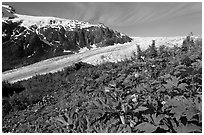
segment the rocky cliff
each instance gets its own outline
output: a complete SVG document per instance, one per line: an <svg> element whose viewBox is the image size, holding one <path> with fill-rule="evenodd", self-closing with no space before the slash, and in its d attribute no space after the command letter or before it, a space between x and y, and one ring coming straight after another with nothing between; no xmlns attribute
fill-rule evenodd
<svg viewBox="0 0 204 135"><path fill-rule="evenodd" d="M94 47L101 47L105 46L114 45L114 43L124 43L129 42L133 39L119 32L113 30L109 28L103 24L91 24L88 22L51 17L32 16L24 15L17 14L13 8L9 6L2 6L3 10L2 15L3 16L2 23L2 59L3 71L26 65L40 61L49 58L61 55L73 54L79 52L81 48L86 48L90 49Z"/></svg>

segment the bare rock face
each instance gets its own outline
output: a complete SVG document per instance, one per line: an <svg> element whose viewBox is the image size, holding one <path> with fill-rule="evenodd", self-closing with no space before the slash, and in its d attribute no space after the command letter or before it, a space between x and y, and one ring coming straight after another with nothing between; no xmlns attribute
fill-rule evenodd
<svg viewBox="0 0 204 135"><path fill-rule="evenodd" d="M52 17L41 17L21 15L15 13L13 8L11 7L13 16L2 19L2 42L3 67L3 71L30 64L49 58L57 56L71 54L79 52L80 49L86 47L90 50L94 44L95 47L102 47L112 45L115 43L123 43L130 42L132 39L126 35L113 30L102 24L98 24L96 25L81 21L64 19Z"/></svg>

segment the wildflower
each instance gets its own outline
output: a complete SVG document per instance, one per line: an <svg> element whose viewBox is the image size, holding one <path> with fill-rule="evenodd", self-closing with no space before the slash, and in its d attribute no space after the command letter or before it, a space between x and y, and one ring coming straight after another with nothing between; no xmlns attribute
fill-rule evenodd
<svg viewBox="0 0 204 135"><path fill-rule="evenodd" d="M132 100L133 102L137 102L138 95L134 94L132 96L131 94Z"/></svg>
<svg viewBox="0 0 204 135"><path fill-rule="evenodd" d="M78 112L79 110L80 109L76 108L75 112Z"/></svg>
<svg viewBox="0 0 204 135"><path fill-rule="evenodd" d="M134 76L136 77L134 78L136 78L140 77L139 76L138 72L137 74L136 72Z"/></svg>
<svg viewBox="0 0 204 135"><path fill-rule="evenodd" d="M105 89L105 92L110 92L110 90L109 89Z"/></svg>
<svg viewBox="0 0 204 135"><path fill-rule="evenodd" d="M157 66L153 65L152 65L153 68Z"/></svg>
<svg viewBox="0 0 204 135"><path fill-rule="evenodd" d="M111 87L116 87L116 84L114 83L112 83L108 85Z"/></svg>
<svg viewBox="0 0 204 135"><path fill-rule="evenodd" d="M166 101L162 101L161 104L164 104L162 105L166 104Z"/></svg>
<svg viewBox="0 0 204 135"><path fill-rule="evenodd" d="M133 102L137 102L137 98L136 97L132 99Z"/></svg>
<svg viewBox="0 0 204 135"><path fill-rule="evenodd" d="M110 91L106 86L105 88L105 92L110 92Z"/></svg>

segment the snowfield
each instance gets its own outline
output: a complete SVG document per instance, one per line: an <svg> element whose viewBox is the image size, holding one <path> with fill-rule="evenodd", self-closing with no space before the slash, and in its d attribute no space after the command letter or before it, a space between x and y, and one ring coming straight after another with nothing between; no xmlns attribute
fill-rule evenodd
<svg viewBox="0 0 204 135"><path fill-rule="evenodd" d="M172 47L175 45L180 46L181 46L183 41L186 38L183 36L181 37L132 37L133 41L128 43L122 44L116 44L112 46L110 46L99 48L94 48L90 50L89 50L85 48L81 50L82 51L76 54L61 56L49 59L30 65L16 69L3 72L2 75L2 80L7 80L7 81L12 83L17 81L26 79L31 78L31 77L36 75L50 73L55 72L61 70L66 67L72 65L72 64L80 61L95 65L100 64L107 61L113 62L117 62L127 58L130 58L133 54L133 52L136 52L136 44L140 45L141 49L143 50L147 49L150 44L151 46L152 40L155 40L155 43L157 47L161 45L166 45Z"/></svg>
<svg viewBox="0 0 204 135"><path fill-rule="evenodd" d="M16 17L12 19L12 22L21 22L22 20L21 26L23 26L29 29L32 25L36 25L38 28L47 26L48 25L53 28L62 28L59 26L63 26L65 30L66 29L69 29L67 30L72 31L76 28L80 28L80 29L84 28L88 28L93 26L102 27L106 28L105 27L103 24L91 24L88 22L81 21L77 20L73 20L61 18L49 16L37 16L23 15L15 13L10 13L9 9L4 7L3 9L4 11L5 16L8 16L2 18L5 23L9 16L10 17ZM36 32L38 32L37 30Z"/></svg>

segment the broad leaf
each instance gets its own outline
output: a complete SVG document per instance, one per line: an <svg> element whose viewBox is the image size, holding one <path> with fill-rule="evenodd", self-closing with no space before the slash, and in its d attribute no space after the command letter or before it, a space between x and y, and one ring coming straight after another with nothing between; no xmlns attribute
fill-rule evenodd
<svg viewBox="0 0 204 135"><path fill-rule="evenodd" d="M174 86L175 87L178 85L179 81L179 79L174 76L171 76L171 80L168 80L166 85L164 84L165 87L169 89L172 89L170 88Z"/></svg>
<svg viewBox="0 0 204 135"><path fill-rule="evenodd" d="M198 59L196 62L192 63L192 66L195 66L193 67L199 69L202 68L202 61Z"/></svg>
<svg viewBox="0 0 204 135"><path fill-rule="evenodd" d="M181 107L174 107L176 108L172 108L170 112L175 114L174 115L174 116L176 119L178 121L184 112L185 110L185 108Z"/></svg>
<svg viewBox="0 0 204 135"><path fill-rule="evenodd" d="M186 126L182 124L180 125L179 126L175 128L176 132L181 133L188 133L197 131L198 132L202 132L202 128L194 124L187 124Z"/></svg>
<svg viewBox="0 0 204 135"><path fill-rule="evenodd" d="M185 83L182 83L178 85L178 88L182 90L185 90L186 86L189 86Z"/></svg>
<svg viewBox="0 0 204 135"><path fill-rule="evenodd" d="M159 127L165 130L168 130L170 128L168 126L164 124L165 125L159 125Z"/></svg>
<svg viewBox="0 0 204 135"><path fill-rule="evenodd" d="M151 133L155 131L157 128L157 126L154 126L154 125L147 122L144 122L136 126L136 130L137 129L141 131L143 131L147 133Z"/></svg>
<svg viewBox="0 0 204 135"><path fill-rule="evenodd" d="M190 121L192 117L196 115L197 113L196 109L194 107L190 107L183 113L186 114L187 120Z"/></svg>
<svg viewBox="0 0 204 135"><path fill-rule="evenodd" d="M158 115L154 121L155 124L158 125L159 125L161 120L164 118L165 118L165 114L162 114Z"/></svg>

